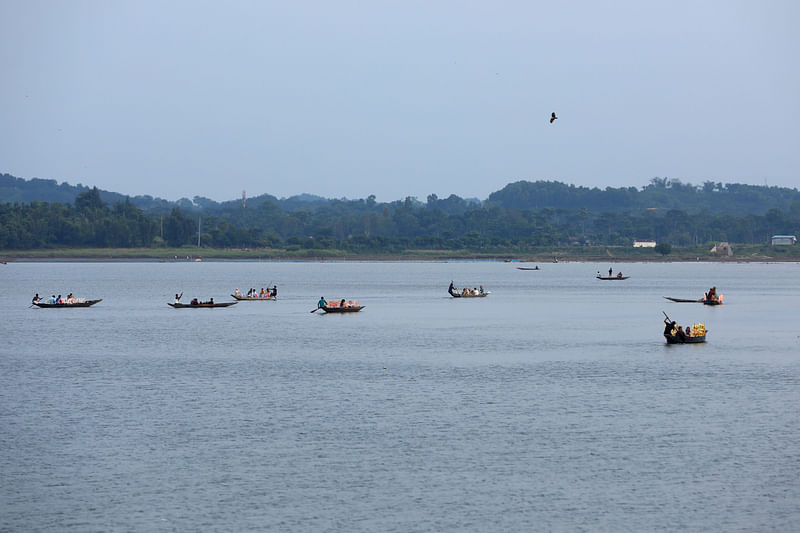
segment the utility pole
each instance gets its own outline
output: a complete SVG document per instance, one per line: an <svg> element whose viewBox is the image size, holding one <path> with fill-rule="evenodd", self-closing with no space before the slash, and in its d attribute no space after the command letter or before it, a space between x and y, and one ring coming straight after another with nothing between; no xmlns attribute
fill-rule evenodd
<svg viewBox="0 0 800 533"><path fill-rule="evenodd" d="M201 216L198 216L198 233L197 246L199 249L200 245L200 241L201 227Z"/></svg>

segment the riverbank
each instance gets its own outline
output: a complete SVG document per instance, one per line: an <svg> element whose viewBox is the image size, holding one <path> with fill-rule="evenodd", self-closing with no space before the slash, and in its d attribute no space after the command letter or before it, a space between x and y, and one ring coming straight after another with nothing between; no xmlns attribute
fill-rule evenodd
<svg viewBox="0 0 800 533"><path fill-rule="evenodd" d="M436 261L475 260L542 263L565 262L697 262L765 262L800 261L800 246L733 245L734 252L732 256L709 253L708 247L673 247L671 253L663 255L651 249L617 246L552 247L523 251L499 249L485 250L410 250L381 253L349 253L341 250L289 249L266 248L258 249L217 249L201 247L163 248L71 248L37 250L0 250L0 262L21 261L158 261L165 262L188 261Z"/></svg>

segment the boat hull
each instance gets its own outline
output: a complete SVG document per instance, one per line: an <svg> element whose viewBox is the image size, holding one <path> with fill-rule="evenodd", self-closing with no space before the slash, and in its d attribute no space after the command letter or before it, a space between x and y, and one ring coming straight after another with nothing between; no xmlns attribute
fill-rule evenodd
<svg viewBox="0 0 800 533"><path fill-rule="evenodd" d="M706 336L689 336L682 340L676 336L664 334L665 339L668 344L682 344L705 343L706 341Z"/></svg>
<svg viewBox="0 0 800 533"><path fill-rule="evenodd" d="M205 308L228 307L234 305L239 302L233 301L235 302L224 302L211 304L209 303L202 303L194 305L190 304L172 303L166 304L176 309L193 308L191 309L200 308Z"/></svg>
<svg viewBox="0 0 800 533"><path fill-rule="evenodd" d="M358 312L366 306L360 306L338 307L330 307L324 306L319 308L326 313L353 313Z"/></svg>
<svg viewBox="0 0 800 533"><path fill-rule="evenodd" d="M53 304L42 302L38 302L33 304L41 308L70 308L85 307L89 307L103 300L101 299L96 299L94 300L88 300L83 302L69 303L59 303Z"/></svg>
<svg viewBox="0 0 800 533"><path fill-rule="evenodd" d="M668 297L664 297L664 298L674 302L681 303L702 303L705 301L702 299L684 299Z"/></svg>
<svg viewBox="0 0 800 533"><path fill-rule="evenodd" d="M629 279L629 276L614 276L608 277L610 276L596 276L597 279L602 280L624 280Z"/></svg>
<svg viewBox="0 0 800 533"><path fill-rule="evenodd" d="M485 293L477 294L467 294L455 293L451 293L452 298L480 298L485 297L489 295L489 292L483 292Z"/></svg>

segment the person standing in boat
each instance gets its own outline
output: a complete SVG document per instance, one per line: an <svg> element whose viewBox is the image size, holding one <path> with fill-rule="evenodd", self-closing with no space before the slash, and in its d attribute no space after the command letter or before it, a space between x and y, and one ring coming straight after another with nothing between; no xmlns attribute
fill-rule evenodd
<svg viewBox="0 0 800 533"><path fill-rule="evenodd" d="M175 296L174 303L179 303L183 293L180 293L180 295L176 293Z"/></svg>
<svg viewBox="0 0 800 533"><path fill-rule="evenodd" d="M272 289L271 297L275 298L277 297L277 287L275 284Z"/></svg>
<svg viewBox="0 0 800 533"><path fill-rule="evenodd" d="M674 321L670 321L669 319L665 319L664 321L666 325L664 331L664 335L666 335L671 336L676 327L676 322Z"/></svg>
<svg viewBox="0 0 800 533"><path fill-rule="evenodd" d="M452 296L456 290L455 286L453 281L451 280L448 290L448 293Z"/></svg>
<svg viewBox="0 0 800 533"><path fill-rule="evenodd" d="M608 271L609 278L610 277L612 277L612 268L610 267Z"/></svg>

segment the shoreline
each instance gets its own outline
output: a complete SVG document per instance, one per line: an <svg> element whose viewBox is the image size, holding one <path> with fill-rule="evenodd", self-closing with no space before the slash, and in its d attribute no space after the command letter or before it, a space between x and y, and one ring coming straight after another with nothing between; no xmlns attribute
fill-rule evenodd
<svg viewBox="0 0 800 533"><path fill-rule="evenodd" d="M0 263L23 262L190 262L217 261L312 262L392 262L413 261L422 262L489 261L543 265L564 262L605 263L664 263L683 262L741 263L800 262L800 246L735 245L733 255L714 254L705 246L672 248L669 254L661 254L649 249L626 246L550 247L523 251L498 249L486 250L432 250L412 249L398 252L376 253L350 253L333 249L277 249L271 248L255 249L240 248L219 249L190 247L180 248L69 248L26 250L0 250Z"/></svg>

